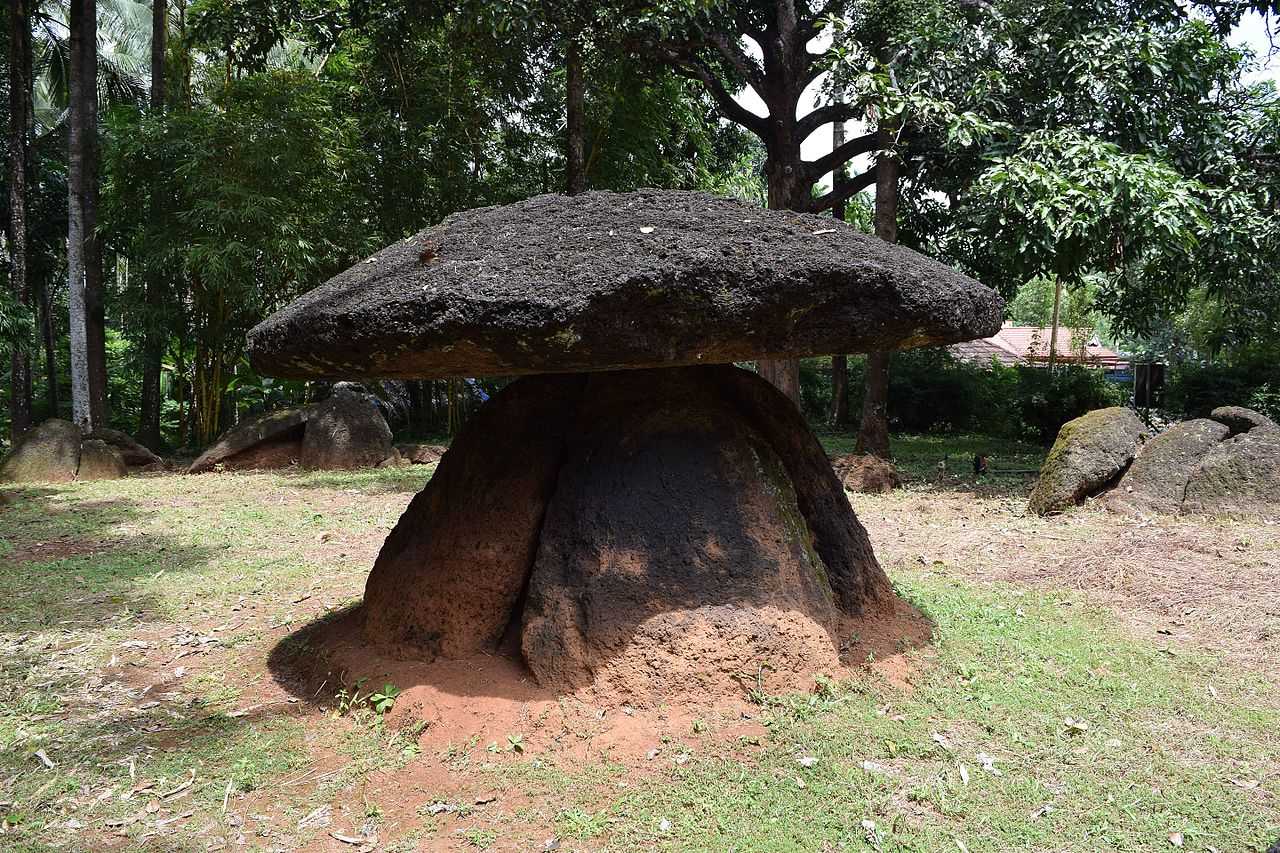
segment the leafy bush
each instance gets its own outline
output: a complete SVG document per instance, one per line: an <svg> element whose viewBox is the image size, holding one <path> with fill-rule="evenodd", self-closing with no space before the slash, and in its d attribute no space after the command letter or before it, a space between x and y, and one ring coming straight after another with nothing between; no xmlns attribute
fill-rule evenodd
<svg viewBox="0 0 1280 853"><path fill-rule="evenodd" d="M1249 401L1249 407L1270 417L1274 420L1280 420L1280 385L1274 386L1270 383L1265 383L1254 391Z"/></svg>
<svg viewBox="0 0 1280 853"><path fill-rule="evenodd" d="M1122 404L1128 396L1128 387L1107 381L1100 370L1064 365L1052 372L1040 367L992 365L988 367L958 362L944 349L918 349L894 355L890 370L889 413L891 430L902 433L972 432L1049 444L1063 423L1090 410ZM831 400L830 369L825 360L811 359L801 363L802 404L809 418L825 421ZM856 424L863 394L865 361L860 358L849 359L850 412Z"/></svg>
<svg viewBox="0 0 1280 853"><path fill-rule="evenodd" d="M1244 405L1272 415L1280 413L1280 366L1273 361L1260 359L1229 365L1214 365L1187 363L1174 366L1167 377L1162 408L1175 417L1205 417L1214 408L1224 405Z"/></svg>

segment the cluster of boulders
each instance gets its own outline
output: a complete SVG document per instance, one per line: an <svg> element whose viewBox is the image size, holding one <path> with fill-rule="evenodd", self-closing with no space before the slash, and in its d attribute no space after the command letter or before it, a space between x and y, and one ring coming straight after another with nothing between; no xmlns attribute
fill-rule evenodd
<svg viewBox="0 0 1280 853"><path fill-rule="evenodd" d="M162 468L164 463L158 456L125 434L112 429L102 429L86 435L72 422L51 418L24 434L0 466L0 481L17 482L64 482L121 478L131 473Z"/></svg>
<svg viewBox="0 0 1280 853"><path fill-rule="evenodd" d="M1227 515L1231 516L1265 514L1280 509L1280 426L1264 415L1242 407L1226 406L1211 411L1210 417L1174 423L1154 436L1132 410L1118 407L1093 411L1064 425L1044 464L1027 509L1041 516L1059 512L1094 497L1110 510L1133 515L1170 514Z"/></svg>
<svg viewBox="0 0 1280 853"><path fill-rule="evenodd" d="M314 470L359 468L403 464L435 464L447 449L439 445L419 444L392 445L392 431L374 399L355 385L339 384L331 397L318 404L267 413L241 424L228 431L187 469L190 474L219 470L276 469L297 465ZM26 433L0 465L0 482L64 482L120 478L135 473L164 469L164 460L122 432L104 428L85 436L74 423L52 418Z"/></svg>
<svg viewBox="0 0 1280 853"><path fill-rule="evenodd" d="M375 401L357 386L338 384L329 398L317 404L272 412L250 420L228 431L188 467L189 474L218 470L275 469L296 465L313 470L352 469L399 463L399 454L392 442L392 432Z"/></svg>

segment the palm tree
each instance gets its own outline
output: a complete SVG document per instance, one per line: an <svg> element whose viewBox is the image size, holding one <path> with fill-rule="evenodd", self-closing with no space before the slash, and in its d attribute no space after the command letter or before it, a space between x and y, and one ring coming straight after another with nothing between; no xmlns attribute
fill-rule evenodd
<svg viewBox="0 0 1280 853"><path fill-rule="evenodd" d="M11 288L18 309L27 312L31 303L31 291L27 274L26 188L29 157L29 119L31 112L31 46L30 15L26 0L10 0L9 83L10 105L8 151L9 181L9 215L8 232ZM26 335L14 335L11 353L10 376L10 421L11 437L15 440L32 425L32 412L30 352Z"/></svg>
<svg viewBox="0 0 1280 853"><path fill-rule="evenodd" d="M70 16L68 149L69 230L67 255L73 421L87 433L106 426L105 308L103 297L101 247L96 234L99 179L98 170L97 35L96 0L71 0Z"/></svg>
<svg viewBox="0 0 1280 853"><path fill-rule="evenodd" d="M101 8L103 27L99 27L99 10L94 0L57 1L33 11L27 33L34 36L33 65L40 70L39 79L23 83L33 106L37 129L46 135L66 127L69 141L69 206L68 276L71 329L73 419L88 431L106 425L105 321L103 299L101 250L96 231L98 184L97 116L99 100L114 102L140 99L146 63L141 57L149 39L149 8L131 0L110 0ZM51 340L46 340L48 371L53 372ZM43 327L47 338L53 333L47 317Z"/></svg>

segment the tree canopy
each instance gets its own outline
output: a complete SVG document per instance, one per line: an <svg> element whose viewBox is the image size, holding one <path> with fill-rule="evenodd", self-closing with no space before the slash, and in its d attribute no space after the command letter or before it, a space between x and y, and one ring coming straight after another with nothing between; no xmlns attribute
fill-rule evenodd
<svg viewBox="0 0 1280 853"><path fill-rule="evenodd" d="M163 109L147 105L152 7L127 0L97 3L103 172L101 218L111 420L131 431L141 414L135 379L149 358L162 360L165 441L202 445L242 413L257 382L242 359L243 333L270 311L371 251L462 209L581 186L623 190L645 186L699 188L778 206L823 212L870 188L878 157L900 162L900 239L981 278L1010 296L1056 277L1074 295L1072 311L1151 352L1177 337L1181 356L1228 359L1274 345L1280 326L1280 100L1271 82L1250 82L1259 60L1233 44L1231 32L1245 15L1278 14L1273 2L1181 3L1170 0L739 0L618 0L586 6L554 0L203 0L167 8ZM68 33L64 7L37 3L28 12L33 75L26 206L29 297L7 287L0 299L0 337L45 377L28 393L45 416L66 406L66 305ZM814 158L800 149L836 121L851 122L845 142ZM741 91L752 90L768 111L761 116L740 105ZM869 228L869 203L854 205Z"/></svg>

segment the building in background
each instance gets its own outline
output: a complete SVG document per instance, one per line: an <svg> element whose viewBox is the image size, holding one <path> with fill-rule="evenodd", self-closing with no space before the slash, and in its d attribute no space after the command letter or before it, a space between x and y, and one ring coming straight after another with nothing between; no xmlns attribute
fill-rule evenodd
<svg viewBox="0 0 1280 853"><path fill-rule="evenodd" d="M1048 327L1018 326L1007 324L994 336L953 345L947 348L956 360L977 365L989 365L993 360L1005 365L1025 364L1045 367L1049 365L1049 345L1052 338L1052 329ZM1078 365L1101 369L1109 379L1119 382L1132 381L1131 358L1102 345L1096 336L1091 333L1088 339L1078 340L1070 328L1058 327L1055 363Z"/></svg>

